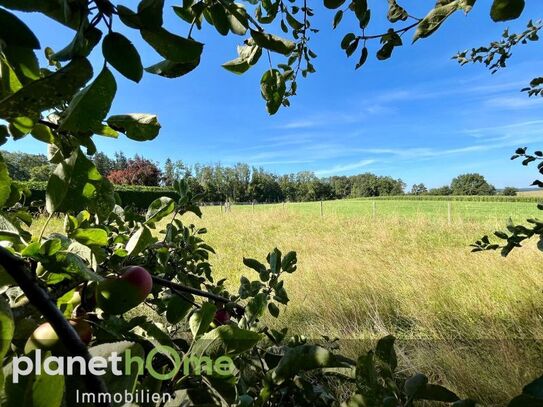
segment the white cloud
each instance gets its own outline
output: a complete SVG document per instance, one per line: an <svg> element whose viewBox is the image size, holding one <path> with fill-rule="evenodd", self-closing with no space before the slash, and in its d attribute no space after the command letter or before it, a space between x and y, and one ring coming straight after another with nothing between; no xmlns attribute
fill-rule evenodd
<svg viewBox="0 0 543 407"><path fill-rule="evenodd" d="M364 160L349 164L337 165L331 168L327 169L323 169L315 171L316 176L322 176L341 173L358 169L365 167L372 164L376 162L376 160L367 159L369 160Z"/></svg>
<svg viewBox="0 0 543 407"><path fill-rule="evenodd" d="M529 98L526 94L525 96L507 97L509 96L497 97L491 98L485 101L485 106L493 108L500 108L512 110L521 109L533 108L535 107L539 108L543 102L543 98Z"/></svg>

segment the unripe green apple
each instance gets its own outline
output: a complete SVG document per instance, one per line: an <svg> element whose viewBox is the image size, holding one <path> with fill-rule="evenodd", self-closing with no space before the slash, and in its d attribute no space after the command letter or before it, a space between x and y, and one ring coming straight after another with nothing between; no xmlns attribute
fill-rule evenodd
<svg viewBox="0 0 543 407"><path fill-rule="evenodd" d="M36 328L25 344L24 352L29 353L33 350L37 349L50 350L54 353L64 353L65 348L60 341L58 335L49 322L42 324ZM81 319L73 319L68 321L74 327L83 343L89 344L92 338L92 329L89 323Z"/></svg>
<svg viewBox="0 0 543 407"><path fill-rule="evenodd" d="M98 307L110 314L116 315L124 313L137 306L145 300L152 290L153 283L152 278L148 271L142 267L138 266L132 266L127 268L120 278L112 279L107 279L98 284L96 291L96 298Z"/></svg>

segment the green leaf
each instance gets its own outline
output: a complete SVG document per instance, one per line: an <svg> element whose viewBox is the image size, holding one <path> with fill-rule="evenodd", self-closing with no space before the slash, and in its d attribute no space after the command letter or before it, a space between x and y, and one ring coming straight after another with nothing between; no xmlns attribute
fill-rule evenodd
<svg viewBox="0 0 543 407"><path fill-rule="evenodd" d="M248 18L246 10L240 4L231 3L228 12L227 17L230 29L232 33L239 35L245 35L247 31L248 27Z"/></svg>
<svg viewBox="0 0 543 407"><path fill-rule="evenodd" d="M9 175L7 165L4 160L0 153L0 209L7 202L10 196L11 192L11 179Z"/></svg>
<svg viewBox="0 0 543 407"><path fill-rule="evenodd" d="M163 12L164 0L142 0L138 5L138 13L139 20L141 27L145 28L152 29L160 28L163 23Z"/></svg>
<svg viewBox="0 0 543 407"><path fill-rule="evenodd" d="M245 60L239 57L235 59L222 64L222 67L229 71L233 73L240 74L241 74L247 71L250 67L249 63Z"/></svg>
<svg viewBox="0 0 543 407"><path fill-rule="evenodd" d="M215 2L208 8L211 18L213 24L219 33L224 36L227 35L230 30L230 24L225 10L222 4Z"/></svg>
<svg viewBox="0 0 543 407"><path fill-rule="evenodd" d="M376 346L375 355L379 359L389 365L390 369L393 371L397 368L397 357L394 346L395 340L394 336L388 335L379 340Z"/></svg>
<svg viewBox="0 0 543 407"><path fill-rule="evenodd" d="M12 46L4 48L3 52L7 60L22 84L27 84L40 78L40 74L38 61L34 51L28 48Z"/></svg>
<svg viewBox="0 0 543 407"><path fill-rule="evenodd" d="M252 331L241 329L235 325L223 325L208 332L202 336L194 343L191 354L197 356L208 356L212 359L225 355L228 356L234 356L246 352L251 349L262 339L262 335Z"/></svg>
<svg viewBox="0 0 543 407"><path fill-rule="evenodd" d="M107 120L107 124L112 128L125 134L131 139L138 141L146 141L154 139L158 134L161 128L156 115L146 114L126 114L124 115L118 115L110 116Z"/></svg>
<svg viewBox="0 0 543 407"><path fill-rule="evenodd" d="M538 400L543 401L543 376L542 376L537 379L526 385L523 389L522 393L529 396L533 397Z"/></svg>
<svg viewBox="0 0 543 407"><path fill-rule="evenodd" d="M222 66L229 71L237 74L241 74L247 71L252 65L256 64L260 57L262 53L262 48L255 44L253 40L249 40L251 42L242 46L238 46L238 51L239 57L224 64Z"/></svg>
<svg viewBox="0 0 543 407"><path fill-rule="evenodd" d="M262 317L266 309L267 304L268 300L268 295L265 293L258 293L255 297L251 298L247 304L246 309L246 316L249 321L254 321Z"/></svg>
<svg viewBox="0 0 543 407"><path fill-rule="evenodd" d="M72 98L74 94L92 78L92 67L88 60L84 58L78 58L73 60L67 65L56 72L55 73L30 83L4 99L0 103L0 118L9 119L23 116L33 118L37 118L42 111L47 110L59 105Z"/></svg>
<svg viewBox="0 0 543 407"><path fill-rule="evenodd" d="M259 273L264 272L267 270L266 266L257 260L255 259L247 258L243 258L243 262L245 266L251 268Z"/></svg>
<svg viewBox="0 0 543 407"><path fill-rule="evenodd" d="M355 40L356 37L354 33L347 33L343 38L340 44L341 48L345 50L346 50L351 42Z"/></svg>
<svg viewBox="0 0 543 407"><path fill-rule="evenodd" d="M8 128L10 133L15 140L19 139L23 137L31 132L34 126L34 121L27 117L18 117L10 120Z"/></svg>
<svg viewBox="0 0 543 407"><path fill-rule="evenodd" d="M118 132L106 125L100 125L99 127L95 127L93 128L93 132L98 135L105 136L105 137L118 138Z"/></svg>
<svg viewBox="0 0 543 407"><path fill-rule="evenodd" d="M0 0L0 5L9 9L27 12L39 12L73 29L78 29L81 25L81 14L77 12L71 12L66 1L50 0L27 0L23 1L19 0Z"/></svg>
<svg viewBox="0 0 543 407"><path fill-rule="evenodd" d="M277 318L279 315L280 311L278 307L275 303L271 302L268 305L268 310L273 317Z"/></svg>
<svg viewBox="0 0 543 407"><path fill-rule="evenodd" d="M138 375L138 369L136 365L132 366L130 374L127 374L123 369L123 375L114 375L112 369L110 355L115 353L122 358L117 366L125 366L125 360L129 353L132 358L137 357L144 359L145 355L144 351L141 345L136 343L125 341L120 342L108 343L95 346L88 349L92 357L102 357L108 360L108 366L105 373L102 377L110 394L124 394L126 390L130 395L134 392Z"/></svg>
<svg viewBox="0 0 543 407"><path fill-rule="evenodd" d="M153 201L149 206L146 215L146 223L154 223L159 221L173 212L175 208L175 203L173 199L168 197L162 197Z"/></svg>
<svg viewBox="0 0 543 407"><path fill-rule="evenodd" d="M409 16L406 10L402 7L397 4L396 0L389 0L389 6L388 13L387 17L390 22L394 23L398 21L403 21L407 20Z"/></svg>
<svg viewBox="0 0 543 407"><path fill-rule="evenodd" d="M2 74L0 77L0 100L18 91L23 86L10 62L7 59L5 55L0 54L0 69L2 70Z"/></svg>
<svg viewBox="0 0 543 407"><path fill-rule="evenodd" d="M268 113L273 115L277 112L283 101L286 90L286 86L284 78L278 70L274 69L272 70L267 70L263 75L261 79L261 94L266 101L266 105Z"/></svg>
<svg viewBox="0 0 543 407"><path fill-rule="evenodd" d="M276 367L271 372L271 378L275 384L279 384L301 372L320 368L341 367L346 367L351 366L345 360L333 354L328 350L322 347L314 345L300 345L294 347L288 348Z"/></svg>
<svg viewBox="0 0 543 407"><path fill-rule="evenodd" d="M4 9L0 8L0 39L4 41L8 46L13 46L34 49L39 49L40 45L39 41L32 31L16 16Z"/></svg>
<svg viewBox="0 0 543 407"><path fill-rule="evenodd" d="M35 376L35 379L32 385L32 407L61 407L63 403L65 384L65 378L61 375L50 375L43 371L40 374Z"/></svg>
<svg viewBox="0 0 543 407"><path fill-rule="evenodd" d="M345 3L345 0L324 0L324 6L329 9L336 9Z"/></svg>
<svg viewBox="0 0 543 407"><path fill-rule="evenodd" d="M193 306L192 302L187 301L179 295L173 295L168 302L166 313L166 318L168 322L172 324L176 324L183 320L187 314ZM191 294L184 294L192 301L194 298Z"/></svg>
<svg viewBox="0 0 543 407"><path fill-rule="evenodd" d="M83 229L79 228L74 231L71 235L71 237L80 243L86 246L107 246L108 240L108 236L107 232L103 229L97 228L89 228Z"/></svg>
<svg viewBox="0 0 543 407"><path fill-rule="evenodd" d="M101 127L102 121L106 116L109 111L117 89L115 79L107 67L104 67L102 71L90 85L86 87L76 94L65 111L64 116L60 123L59 130L77 132L90 130Z"/></svg>
<svg viewBox="0 0 543 407"><path fill-rule="evenodd" d="M102 43L102 51L105 59L110 64L125 77L135 82L139 82L141 80L143 73L143 68L140 56L137 50L129 39L119 33L114 32L110 32L104 39Z"/></svg>
<svg viewBox="0 0 543 407"><path fill-rule="evenodd" d="M501 21L506 21L515 19L520 17L525 6L525 0L494 0L491 9L490 13L492 20L496 22Z"/></svg>
<svg viewBox="0 0 543 407"><path fill-rule="evenodd" d="M135 256L142 252L149 246L157 240L152 236L151 232L147 226L142 226L133 234L127 243L125 248L127 251L129 256Z"/></svg>
<svg viewBox="0 0 543 407"><path fill-rule="evenodd" d="M117 10L120 20L127 26L134 29L140 29L143 27L142 23L138 14L126 7L121 5L117 5Z"/></svg>
<svg viewBox="0 0 543 407"><path fill-rule="evenodd" d="M436 7L430 11L418 25L412 42L414 42L421 38L425 38L433 34L450 15L459 9L463 9L466 13L470 11L475 1L476 0L454 0L446 4L436 5Z"/></svg>
<svg viewBox="0 0 543 407"><path fill-rule="evenodd" d="M6 286L9 285L13 285L17 284L15 282L6 270L1 266L0 267L0 287ZM3 232L0 232L0 236L1 234ZM0 383L1 385L1 380Z"/></svg>
<svg viewBox="0 0 543 407"><path fill-rule="evenodd" d="M334 30L340 23L343 17L343 13L344 14L342 10L338 10L334 17L333 22L333 26Z"/></svg>
<svg viewBox="0 0 543 407"><path fill-rule="evenodd" d="M215 305L208 302L202 304L201 308L194 312L194 314L190 317L189 321L189 325L194 338L198 338L206 332L214 318L215 313L217 309Z"/></svg>
<svg viewBox="0 0 543 407"><path fill-rule="evenodd" d="M78 31L71 42L63 49L49 56L48 59L53 62L58 62L69 61L78 57L87 57L99 42L102 36L102 32L98 29L94 27L90 28L90 27Z"/></svg>
<svg viewBox="0 0 543 407"><path fill-rule="evenodd" d="M254 40L256 44L264 48L284 55L288 55L295 49L296 45L295 43L291 41L274 35L261 32L253 30L251 30L251 36Z"/></svg>
<svg viewBox="0 0 543 407"><path fill-rule="evenodd" d="M175 62L190 62L199 59L203 50L203 44L194 40L181 37L171 33L164 29L160 28L155 30L142 29L141 34L144 40L152 46L161 56L170 61Z"/></svg>
<svg viewBox="0 0 543 407"><path fill-rule="evenodd" d="M3 298L5 297L0 297L0 359L3 360L10 347L14 332L15 327L11 310L9 303Z"/></svg>
<svg viewBox="0 0 543 407"><path fill-rule="evenodd" d="M455 393L440 385L432 384L426 384L426 386L419 391L416 396L416 399L421 400L427 400L444 402L448 403L452 403L460 400L458 396Z"/></svg>
<svg viewBox="0 0 543 407"><path fill-rule="evenodd" d="M168 78L176 78L184 75L190 72L196 68L200 62L200 58L196 59L196 60L184 63L178 63L166 60L145 68L147 72Z"/></svg>
<svg viewBox="0 0 543 407"><path fill-rule="evenodd" d="M405 381L404 386L404 391L406 395L410 398L415 397L417 393L421 391L428 383L428 379L425 375L418 373L420 374L416 374Z"/></svg>
<svg viewBox="0 0 543 407"><path fill-rule="evenodd" d="M115 204L113 192L113 187L109 181L100 174L92 162L78 149L72 153L72 155L58 164L48 181L46 195L46 208L49 213L60 212L67 212L71 211L78 212L84 209L88 209L92 213L97 214L100 219L106 219Z"/></svg>

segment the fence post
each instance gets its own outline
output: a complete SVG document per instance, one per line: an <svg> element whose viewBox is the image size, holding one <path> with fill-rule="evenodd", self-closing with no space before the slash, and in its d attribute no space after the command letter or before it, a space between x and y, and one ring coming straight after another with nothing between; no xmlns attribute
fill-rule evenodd
<svg viewBox="0 0 543 407"><path fill-rule="evenodd" d="M451 201L448 201L448 223L450 226L451 222Z"/></svg>
<svg viewBox="0 0 543 407"><path fill-rule="evenodd" d="M323 216L323 202L321 199L320 204L320 214L322 218Z"/></svg>
<svg viewBox="0 0 543 407"><path fill-rule="evenodd" d="M223 203L222 202L220 203L221 213L223 213Z"/></svg>
<svg viewBox="0 0 543 407"><path fill-rule="evenodd" d="M375 219L376 215L376 205L375 201L372 201L372 218Z"/></svg>
<svg viewBox="0 0 543 407"><path fill-rule="evenodd" d="M254 214L254 205L255 205L253 200L252 205L252 211Z"/></svg>

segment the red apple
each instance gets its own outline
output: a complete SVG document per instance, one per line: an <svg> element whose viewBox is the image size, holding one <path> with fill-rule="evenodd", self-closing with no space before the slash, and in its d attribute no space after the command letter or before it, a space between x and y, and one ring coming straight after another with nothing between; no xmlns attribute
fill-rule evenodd
<svg viewBox="0 0 543 407"><path fill-rule="evenodd" d="M152 290L153 285L152 278L148 271L142 267L138 266L129 266L125 271L120 278L115 278L107 279L98 284L96 291L96 295L97 305L106 312L115 315L122 314L137 306L145 300Z"/></svg>
<svg viewBox="0 0 543 407"><path fill-rule="evenodd" d="M218 325L222 325L226 324L230 322L230 316L229 312L225 309L220 309L216 311L214 318L214 322Z"/></svg>

